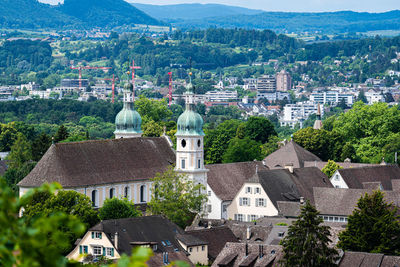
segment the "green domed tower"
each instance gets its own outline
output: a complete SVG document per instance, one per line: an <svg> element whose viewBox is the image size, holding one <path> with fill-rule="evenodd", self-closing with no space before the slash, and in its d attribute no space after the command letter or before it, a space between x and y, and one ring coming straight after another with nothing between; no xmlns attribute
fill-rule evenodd
<svg viewBox="0 0 400 267"><path fill-rule="evenodd" d="M207 184L207 174L208 170L204 167L204 151L203 140L204 136L203 127L203 120L200 114L195 111L193 87L191 80L186 87L187 90L184 94L186 101L186 109L179 117L177 123L177 133L175 134L177 138L176 155L176 171L187 175L189 179L193 180L197 184L203 184L206 188Z"/></svg>
<svg viewBox="0 0 400 267"><path fill-rule="evenodd" d="M141 128L141 122L142 122L140 114L134 110L133 101L133 86L131 83L127 83L124 87L124 102L123 109L117 114L115 122L116 128L114 132L116 139L123 138L128 138L141 137L142 133Z"/></svg>

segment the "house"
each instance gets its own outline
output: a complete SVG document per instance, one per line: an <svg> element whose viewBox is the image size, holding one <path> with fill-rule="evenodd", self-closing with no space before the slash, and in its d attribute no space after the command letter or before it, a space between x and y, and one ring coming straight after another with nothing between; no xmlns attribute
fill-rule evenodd
<svg viewBox="0 0 400 267"><path fill-rule="evenodd" d="M306 150L292 140L291 140L279 149L266 157L263 161L266 166L270 169L279 169L287 167L296 168L303 168L305 162L314 162L316 161L320 163L321 159L312 153Z"/></svg>
<svg viewBox="0 0 400 267"><path fill-rule="evenodd" d="M321 216L326 222L330 222L347 223L348 218L353 212L357 205L359 199L367 193L370 194L376 189L355 189L333 188L324 188L314 187L313 189L315 205L316 209L320 212ZM400 207L400 191L383 191L384 195L384 200L395 205L395 206Z"/></svg>
<svg viewBox="0 0 400 267"><path fill-rule="evenodd" d="M224 247L227 242L238 242L238 240L231 230L225 226L215 227L186 231L185 233L198 238L207 242L208 246L208 257L209 261L213 262L219 254Z"/></svg>
<svg viewBox="0 0 400 267"><path fill-rule="evenodd" d="M110 259L118 259L123 254L130 255L135 247L142 246L151 248L153 252L157 257L151 260L152 263L162 256L163 262L159 262L151 266L160 266L171 258L179 258L191 263L190 257L197 252L188 253L182 245L199 241L187 235L185 242L179 241L178 236L184 234L183 230L173 223L161 216L145 216L143 217L107 220L101 222L89 229L82 239L77 240L76 246L67 256L67 258L83 262L87 259L88 255L95 257L99 256L103 256ZM205 243L205 250L207 246Z"/></svg>
<svg viewBox="0 0 400 267"><path fill-rule="evenodd" d="M243 162L223 164L214 164L206 165L206 167L209 171L207 174L207 192L208 196L207 209L207 219L227 219L227 206L231 203L235 196L242 186L244 182L249 179L255 174L257 170L266 170L267 168L260 162Z"/></svg>
<svg viewBox="0 0 400 267"><path fill-rule="evenodd" d="M392 184L392 180L396 180L400 179L400 168L396 165L379 165L375 166L371 166L355 168L344 169L340 169L335 172L330 179L330 180L334 187L339 188L350 188L354 189L373 188L378 188L382 190L393 190Z"/></svg>
<svg viewBox="0 0 400 267"><path fill-rule="evenodd" d="M232 267L247 266L280 266L280 261L283 257L283 251L281 246L273 245L269 245L241 243L227 243L224 248L211 266L213 267L228 266Z"/></svg>
<svg viewBox="0 0 400 267"><path fill-rule="evenodd" d="M313 193L313 187L333 187L327 176L318 169L314 167L309 168L285 169L265 170L259 171L250 179L244 182L241 188L236 195L227 209L228 215L228 219L251 222L265 216L277 216L279 213L278 201L283 201L300 202L307 200L314 204Z"/></svg>
<svg viewBox="0 0 400 267"><path fill-rule="evenodd" d="M177 234L176 238L184 250L188 252L188 256L191 261L192 262L196 264L207 265L208 265L208 242L188 233L183 233L185 234Z"/></svg>

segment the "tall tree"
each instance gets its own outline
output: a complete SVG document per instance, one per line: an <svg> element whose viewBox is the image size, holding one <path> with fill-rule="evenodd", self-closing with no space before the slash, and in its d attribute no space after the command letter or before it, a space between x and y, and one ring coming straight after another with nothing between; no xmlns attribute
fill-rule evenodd
<svg viewBox="0 0 400 267"><path fill-rule="evenodd" d="M152 187L152 196L151 200L148 204L149 211L153 214L161 214L167 217L167 218L183 228L190 224L196 214L202 212L204 203L208 197L204 194L205 189L203 185L199 184L196 184L185 176L176 172L171 168L163 173L158 173L154 179L152 179L153 184Z"/></svg>
<svg viewBox="0 0 400 267"><path fill-rule="evenodd" d="M376 191L371 194L366 194L360 198L357 204L357 208L353 212L353 214L349 216L346 230L340 233L338 247L346 250L367 252L374 253L383 253L389 255L400 255L400 218L397 214L397 208L391 203L385 202L384 195L381 191Z"/></svg>
<svg viewBox="0 0 400 267"><path fill-rule="evenodd" d="M9 167L11 168L18 169L22 167L24 163L31 159L32 157L31 151L31 147L28 141L24 135L20 133L17 134L17 139L11 148L11 151L7 158L9 161Z"/></svg>
<svg viewBox="0 0 400 267"><path fill-rule="evenodd" d="M135 217L141 216L141 212L135 207L134 203L126 199L120 199L113 197L115 198L107 199L105 200L103 206L100 208L99 213L99 218L102 220L115 219Z"/></svg>
<svg viewBox="0 0 400 267"><path fill-rule="evenodd" d="M282 261L285 266L310 267L315 267L336 266L335 262L338 257L338 252L333 248L329 247L330 239L329 226L320 225L323 221L315 207L314 207L307 201L305 205L301 207L301 212L299 218L289 227L287 236L281 241L281 245L283 246L284 256Z"/></svg>
<svg viewBox="0 0 400 267"><path fill-rule="evenodd" d="M43 133L33 141L31 146L32 148L32 159L35 161L39 161L46 152L50 146L51 144L51 138L47 134Z"/></svg>
<svg viewBox="0 0 400 267"><path fill-rule="evenodd" d="M270 121L266 118L262 117L250 117L248 121L246 122L245 131L245 135L251 139L256 141L259 142L264 143L268 141L269 137L278 135L275 131L274 127Z"/></svg>
<svg viewBox="0 0 400 267"><path fill-rule="evenodd" d="M63 125L61 125L58 129L55 135L54 136L54 141L56 142L60 142L68 138L69 136L69 134L67 128Z"/></svg>
<svg viewBox="0 0 400 267"><path fill-rule="evenodd" d="M223 156L223 163L242 162L257 160L261 160L262 158L261 148L261 144L247 137L240 139L236 137L229 141L229 145Z"/></svg>

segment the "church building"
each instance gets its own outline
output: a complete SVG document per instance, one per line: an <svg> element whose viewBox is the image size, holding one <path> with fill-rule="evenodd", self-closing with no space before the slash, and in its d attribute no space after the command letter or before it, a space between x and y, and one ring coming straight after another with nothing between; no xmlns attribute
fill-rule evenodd
<svg viewBox="0 0 400 267"><path fill-rule="evenodd" d="M145 204L151 199L151 179L155 177L157 173L163 172L176 163L176 171L186 175L191 179L206 186L207 182L207 170L204 166L203 128L203 121L200 115L194 110L192 84L188 83L186 95L186 111L178 118L177 145L177 151L173 149L168 136L156 137L142 137L141 124L141 118L138 112L134 110L133 99L133 84L127 84L124 89L124 104L123 108L116 117L115 139L52 144L48 150L32 171L19 183L19 194L23 195L27 190L40 186L44 183L58 182L66 190L74 190L88 196L92 201L94 207L101 207L106 199L114 197L126 198L137 204Z"/></svg>

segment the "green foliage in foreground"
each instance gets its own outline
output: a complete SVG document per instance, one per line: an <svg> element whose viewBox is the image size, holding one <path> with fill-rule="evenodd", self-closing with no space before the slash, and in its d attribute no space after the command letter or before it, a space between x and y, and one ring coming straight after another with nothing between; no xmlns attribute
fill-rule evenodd
<svg viewBox="0 0 400 267"><path fill-rule="evenodd" d="M142 215L140 211L135 207L134 203L130 201L127 199L119 199L115 197L111 198L109 198L105 200L103 205L99 210L99 217L101 220L116 219L124 218L137 217Z"/></svg>
<svg viewBox="0 0 400 267"><path fill-rule="evenodd" d="M202 184L196 184L185 176L174 171L173 168L170 168L163 173L158 173L152 181L153 183L151 193L152 191L152 196L151 200L148 204L148 208L152 214L160 214L164 216L181 227L184 228L191 223L196 213L200 213L207 198L206 194L202 193L206 190Z"/></svg>
<svg viewBox="0 0 400 267"><path fill-rule="evenodd" d="M331 160L329 160L327 164L323 167L321 171L330 178L331 178L334 173L339 169L342 169L342 167L338 164L335 162Z"/></svg>
<svg viewBox="0 0 400 267"><path fill-rule="evenodd" d="M336 266L335 262L338 257L338 252L333 248L329 247L330 239L329 226L320 225L323 221L315 207L314 207L307 201L305 205L301 207L301 213L299 217L288 229L288 234L281 242L284 252L284 256L282 262L284 266L315 267Z"/></svg>
<svg viewBox="0 0 400 267"><path fill-rule="evenodd" d="M373 253L382 253L386 255L400 255L400 218L397 214L397 209L394 204L385 202L384 195L381 191L376 191L371 194L366 194L359 199L357 206L352 215L349 216L346 230L340 233L338 246L344 250L359 251Z"/></svg>

